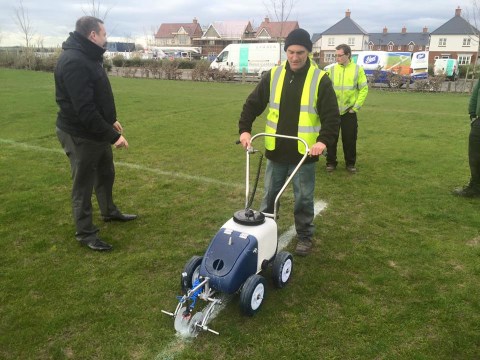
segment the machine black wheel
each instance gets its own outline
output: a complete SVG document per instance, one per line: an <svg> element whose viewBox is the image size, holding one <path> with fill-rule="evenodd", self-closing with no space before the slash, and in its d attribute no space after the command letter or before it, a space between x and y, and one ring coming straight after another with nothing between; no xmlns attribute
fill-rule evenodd
<svg viewBox="0 0 480 360"><path fill-rule="evenodd" d="M245 315L252 316L258 311L262 303L265 296L266 290L266 282L264 278L258 274L254 274L247 279L243 286L240 296L240 304L242 311Z"/></svg>
<svg viewBox="0 0 480 360"><path fill-rule="evenodd" d="M199 276L200 267L203 257L199 256L194 256L186 263L181 275L181 287L183 292L187 292L192 286L195 281Z"/></svg>
<svg viewBox="0 0 480 360"><path fill-rule="evenodd" d="M275 287L279 288L283 288L288 282L291 276L293 268L293 258L291 254L287 252L283 251L278 253L275 258L273 263L272 272L272 277Z"/></svg>

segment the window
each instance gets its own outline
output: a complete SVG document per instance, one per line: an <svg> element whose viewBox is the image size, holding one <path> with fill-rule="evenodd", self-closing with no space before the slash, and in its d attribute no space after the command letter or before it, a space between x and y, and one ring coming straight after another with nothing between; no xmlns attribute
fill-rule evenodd
<svg viewBox="0 0 480 360"><path fill-rule="evenodd" d="M471 56L469 55L459 55L458 58L458 64L461 65L469 65L471 62Z"/></svg>
<svg viewBox="0 0 480 360"><path fill-rule="evenodd" d="M335 44L335 38L331 37L332 38L328 38L328 46L334 46Z"/></svg>
<svg viewBox="0 0 480 360"><path fill-rule="evenodd" d="M398 51L401 51L402 49L402 47L400 46L398 46Z"/></svg>
<svg viewBox="0 0 480 360"><path fill-rule="evenodd" d="M188 43L188 36L183 34L181 34L177 36L178 44L183 45L187 45Z"/></svg>
<svg viewBox="0 0 480 360"><path fill-rule="evenodd" d="M445 38L439 38L439 41L438 46L441 47L445 47L446 45L447 39Z"/></svg>
<svg viewBox="0 0 480 360"><path fill-rule="evenodd" d="M373 44L369 44L368 46L369 50L373 50Z"/></svg>
<svg viewBox="0 0 480 360"><path fill-rule="evenodd" d="M469 38L464 38L463 41L463 46L465 47L469 47L471 44L471 39Z"/></svg>
<svg viewBox="0 0 480 360"><path fill-rule="evenodd" d="M217 57L217 61L220 62L226 61L228 58L229 51L225 51L223 52Z"/></svg>
<svg viewBox="0 0 480 360"><path fill-rule="evenodd" d="M388 51L393 51L393 44L388 44Z"/></svg>
<svg viewBox="0 0 480 360"><path fill-rule="evenodd" d="M324 62L327 63L332 63L336 61L335 53L325 53L324 56Z"/></svg>
<svg viewBox="0 0 480 360"><path fill-rule="evenodd" d="M350 46L354 46L355 44L355 39L354 37L350 37L349 39L348 37L348 45Z"/></svg>

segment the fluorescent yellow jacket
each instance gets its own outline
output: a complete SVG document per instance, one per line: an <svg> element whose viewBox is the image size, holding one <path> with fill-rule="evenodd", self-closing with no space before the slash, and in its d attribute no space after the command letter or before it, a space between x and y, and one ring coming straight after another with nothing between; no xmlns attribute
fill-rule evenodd
<svg viewBox="0 0 480 360"><path fill-rule="evenodd" d="M357 112L362 106L368 94L368 87L366 75L362 67L351 61L345 66L337 63L336 65L327 70L327 72L333 84L337 99L340 115L347 113L350 110Z"/></svg>
<svg viewBox="0 0 480 360"><path fill-rule="evenodd" d="M300 107L298 122L298 132L297 136L306 141L309 147L316 143L321 127L320 118L315 107L316 107L318 95L318 89L321 79L325 73L324 71L319 69L313 61L311 61L306 77L301 96ZM286 71L285 64L271 68L269 111L268 111L265 132L275 134L277 129L281 97ZM267 150L275 150L275 137L265 137L265 146ZM298 151L301 155L305 153L305 147L302 142L298 142Z"/></svg>

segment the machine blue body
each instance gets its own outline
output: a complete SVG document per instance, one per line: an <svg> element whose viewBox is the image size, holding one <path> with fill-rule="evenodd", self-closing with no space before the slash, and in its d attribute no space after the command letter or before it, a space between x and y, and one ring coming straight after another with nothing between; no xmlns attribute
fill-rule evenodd
<svg viewBox="0 0 480 360"><path fill-rule="evenodd" d="M255 236L230 229L225 228L221 228L212 240L204 255L200 268L200 276L209 278L211 287L216 290L225 293L231 294L237 292L246 279L257 271L258 253L258 241Z"/></svg>

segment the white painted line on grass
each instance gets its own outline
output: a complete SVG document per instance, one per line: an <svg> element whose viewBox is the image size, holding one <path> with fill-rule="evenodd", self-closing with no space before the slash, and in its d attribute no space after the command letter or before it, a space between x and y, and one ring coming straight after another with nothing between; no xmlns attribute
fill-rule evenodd
<svg viewBox="0 0 480 360"><path fill-rule="evenodd" d="M136 164L115 161L115 166L123 167L136 170L153 173L159 175L171 178L175 178L192 181L209 184L221 185L230 188L240 188L246 186L243 184L237 184L230 182L226 182L216 179L200 176L191 175L177 172L171 172ZM0 139L0 143L6 144L17 147L26 149L27 150L31 150L56 153L65 155L62 149L54 149L42 147L34 145L27 144L6 139Z"/></svg>
<svg viewBox="0 0 480 360"><path fill-rule="evenodd" d="M180 354L193 340L192 338L184 337L177 333L175 340L169 343L155 358L155 360L174 360L176 356ZM295 225L293 225L279 237L279 250L284 249L296 235ZM233 295L224 294L220 294L219 297L222 301L222 304L217 306L212 313L209 321L213 320L226 306ZM326 202L320 200L315 202L314 207L314 218L318 216L327 206ZM215 334L210 336L216 336Z"/></svg>

